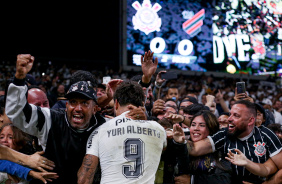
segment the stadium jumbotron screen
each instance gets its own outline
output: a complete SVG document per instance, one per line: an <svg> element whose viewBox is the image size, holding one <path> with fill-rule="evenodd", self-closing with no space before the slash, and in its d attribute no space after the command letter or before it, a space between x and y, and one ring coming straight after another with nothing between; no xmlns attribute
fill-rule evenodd
<svg viewBox="0 0 282 184"><path fill-rule="evenodd" d="M127 0L127 65L131 66L140 65L140 58L144 51L151 50L155 52L155 56L159 58L159 66L168 69L175 68L173 69L200 71L213 71L226 72L227 66L232 65L237 71L246 71L252 73L258 73L281 68L278 61L282 59L281 52L282 30L281 25L282 5L282 1L278 0L245 0L241 1L237 0L226 0L208 1L200 0L196 1L188 0Z"/></svg>
<svg viewBox="0 0 282 184"><path fill-rule="evenodd" d="M211 4L206 1L198 2L187 0L127 0L127 55L128 65L140 65L140 58L144 53L144 51L150 50L154 52L156 57L158 57L160 66L168 69L173 68L184 70L207 71L206 64L208 61L212 62L212 10Z"/></svg>

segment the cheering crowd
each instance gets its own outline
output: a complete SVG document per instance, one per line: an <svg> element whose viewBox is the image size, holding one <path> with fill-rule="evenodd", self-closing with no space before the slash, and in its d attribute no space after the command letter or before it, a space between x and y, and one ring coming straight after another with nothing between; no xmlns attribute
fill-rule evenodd
<svg viewBox="0 0 282 184"><path fill-rule="evenodd" d="M282 90L270 81L264 83L254 80L245 81L245 92L238 93L236 83L240 79L232 78L217 78L213 76L191 76L179 75L173 79L166 80L163 76L171 71L157 71L158 59L153 57L153 52L147 51L141 58L141 72L114 72L110 70L106 72L79 70L65 66L56 68L53 64L36 63L36 58L28 54L18 54L16 66L6 65L1 74L2 88L0 102L0 166L0 183L124 183L243 183L282 183L281 141L282 137ZM111 80L107 84L102 82L103 76L110 76Z"/></svg>
<svg viewBox="0 0 282 184"><path fill-rule="evenodd" d="M237 1L223 0L219 0L216 4L216 9L214 13L214 19L217 19L214 25L214 33L219 36L223 35L227 36L231 34L251 34L258 33L264 35L265 43L266 46L273 45L278 42L274 41L278 38L281 41L281 11L279 8L279 1L271 1L267 2L263 0L251 1Z"/></svg>

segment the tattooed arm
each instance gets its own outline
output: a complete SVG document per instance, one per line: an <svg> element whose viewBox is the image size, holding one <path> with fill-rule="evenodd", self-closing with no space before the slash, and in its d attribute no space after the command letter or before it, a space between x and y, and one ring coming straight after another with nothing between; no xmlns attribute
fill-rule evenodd
<svg viewBox="0 0 282 184"><path fill-rule="evenodd" d="M78 184L91 184L93 181L95 173L97 167L99 162L99 158L96 156L88 154L86 154L83 161L81 166L77 174L78 178Z"/></svg>
<svg viewBox="0 0 282 184"><path fill-rule="evenodd" d="M205 155L209 153L212 153L213 152L211 143L209 139L208 138L204 138L206 139L203 139L199 141L195 142L189 141L187 141L187 145L188 151L191 156L200 156Z"/></svg>

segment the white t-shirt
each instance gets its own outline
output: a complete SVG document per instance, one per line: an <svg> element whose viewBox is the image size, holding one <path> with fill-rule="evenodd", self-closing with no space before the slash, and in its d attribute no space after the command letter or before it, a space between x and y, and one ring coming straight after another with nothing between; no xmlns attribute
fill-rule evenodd
<svg viewBox="0 0 282 184"><path fill-rule="evenodd" d="M275 123L280 124L282 125L282 116L278 111L274 110L273 109L273 114L275 119Z"/></svg>
<svg viewBox="0 0 282 184"><path fill-rule="evenodd" d="M125 117L126 111L123 114L110 120L92 132L88 140L86 154L90 154L99 157L102 175L101 183L113 183L117 184L140 183L154 183L156 173L160 160L163 148L166 147L166 133L163 127L158 123L154 121L140 120L135 120Z"/></svg>

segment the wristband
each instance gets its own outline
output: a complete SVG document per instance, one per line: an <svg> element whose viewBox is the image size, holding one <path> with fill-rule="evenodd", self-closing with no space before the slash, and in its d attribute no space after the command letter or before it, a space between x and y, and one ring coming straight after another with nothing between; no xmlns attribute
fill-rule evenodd
<svg viewBox="0 0 282 184"><path fill-rule="evenodd" d="M173 143L177 145L183 145L187 144L187 140L186 140L182 143L180 143L176 142L173 138Z"/></svg>
<svg viewBox="0 0 282 184"><path fill-rule="evenodd" d="M25 83L26 79L25 78L23 79L19 79L15 77L14 76L13 83L18 86L23 86L27 83Z"/></svg>
<svg viewBox="0 0 282 184"><path fill-rule="evenodd" d="M151 81L148 83L143 83L141 79L139 82L139 83L142 87L146 87L147 88L151 85Z"/></svg>
<svg viewBox="0 0 282 184"><path fill-rule="evenodd" d="M184 117L183 121L182 121L178 123L183 123L185 120L185 116L183 114L183 119Z"/></svg>

